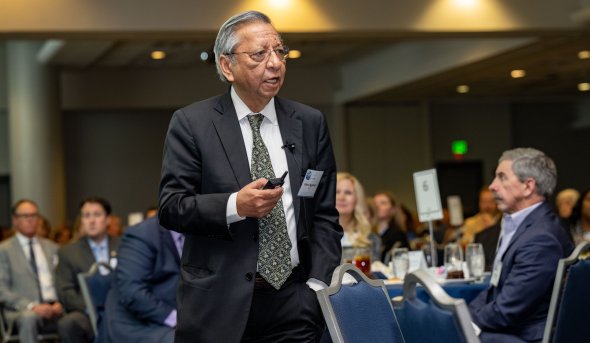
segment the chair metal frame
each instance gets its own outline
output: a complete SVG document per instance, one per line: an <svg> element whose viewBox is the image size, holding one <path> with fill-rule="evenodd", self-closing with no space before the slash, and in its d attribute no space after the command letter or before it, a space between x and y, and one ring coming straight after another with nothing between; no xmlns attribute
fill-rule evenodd
<svg viewBox="0 0 590 343"><path fill-rule="evenodd" d="M419 269L406 275L404 279L403 290L403 299L393 301L395 307L401 306L404 301L417 299L416 291L416 287L418 283L423 286L433 302L440 308L447 310L453 313L462 332L467 343L480 343L479 337L475 333L472 323L471 316L464 299L451 298L438 283L424 269Z"/></svg>
<svg viewBox="0 0 590 343"><path fill-rule="evenodd" d="M567 277L570 266L579 261L581 256L586 253L590 253L590 241L584 241L577 245L573 252L568 257L559 260L558 266L555 279L546 324L542 343L547 343L552 342L554 337L558 315L563 294L567 281Z"/></svg>
<svg viewBox="0 0 590 343"><path fill-rule="evenodd" d="M330 286L324 289L316 291L317 296L331 337L334 343L341 343L345 342L330 299L330 296L338 293L343 285L343 280L345 273L351 276L358 282L364 282L373 287L378 288L383 292L384 300L389 304L394 318L395 318L395 313L392 305L389 299L389 296L383 280L373 280L368 278L360 269L349 263L345 263L335 268L332 278Z"/></svg>
<svg viewBox="0 0 590 343"><path fill-rule="evenodd" d="M97 324L98 317L95 304L92 296L88 287L87 280L88 279L95 276L99 272L99 268L102 267L107 268L110 274L114 272L113 268L107 263L102 261L100 262L95 262L91 267L88 272L78 273L77 277L80 288L90 320L95 336L98 335Z"/></svg>
<svg viewBox="0 0 590 343"><path fill-rule="evenodd" d="M0 304L0 342L4 343L13 342L19 342L19 337L18 333L13 334L13 324L9 327L4 317L4 309ZM37 336L38 341L54 341L58 342L60 339L58 333L39 333Z"/></svg>

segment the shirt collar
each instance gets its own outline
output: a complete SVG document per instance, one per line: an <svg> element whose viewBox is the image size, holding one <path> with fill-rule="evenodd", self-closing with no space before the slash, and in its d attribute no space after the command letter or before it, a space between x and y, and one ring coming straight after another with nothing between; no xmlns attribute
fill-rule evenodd
<svg viewBox="0 0 590 343"><path fill-rule="evenodd" d="M100 247L104 248L105 250L108 249L108 237L105 237L101 242L97 244L96 242L91 239L87 237L87 241L90 247L93 251L97 248Z"/></svg>
<svg viewBox="0 0 590 343"><path fill-rule="evenodd" d="M511 214L510 215L506 214L503 216L510 218L513 222L513 227L515 231L529 214L543 203L541 202L535 204L516 212Z"/></svg>
<svg viewBox="0 0 590 343"><path fill-rule="evenodd" d="M37 241L36 236L34 236L31 238L29 238L25 236L18 232L17 233L16 231L15 236L21 246L24 246L29 244L29 240L33 239L33 243L36 243Z"/></svg>
<svg viewBox="0 0 590 343"><path fill-rule="evenodd" d="M242 100L238 95L233 86L232 85L230 93L236 112L238 120L241 120L250 114L253 114L254 112L248 108L248 107ZM265 107L261 111L256 113L263 113L264 117L270 120L272 124L277 124L277 118L276 111L274 103L274 96Z"/></svg>

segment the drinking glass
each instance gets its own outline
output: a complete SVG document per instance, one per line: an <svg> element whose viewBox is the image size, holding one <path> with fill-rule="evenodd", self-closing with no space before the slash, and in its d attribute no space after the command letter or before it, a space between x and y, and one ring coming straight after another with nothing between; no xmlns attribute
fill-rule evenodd
<svg viewBox="0 0 590 343"><path fill-rule="evenodd" d="M371 269L371 248L355 248L354 251L354 255L352 263L358 268L366 274L370 273Z"/></svg>
<svg viewBox="0 0 590 343"><path fill-rule="evenodd" d="M409 268L409 254L407 248L394 248L392 254L392 264L394 276L399 279L403 280Z"/></svg>
<svg viewBox="0 0 590 343"><path fill-rule="evenodd" d="M465 278L462 270L463 256L463 252L460 244L450 243L445 246L444 255L444 265L447 271L447 279L456 279Z"/></svg>
<svg viewBox="0 0 590 343"><path fill-rule="evenodd" d="M476 278L481 278L484 272L485 264L485 257L482 244L478 243L472 243L467 245L466 250L466 257L467 267L469 271L470 276Z"/></svg>

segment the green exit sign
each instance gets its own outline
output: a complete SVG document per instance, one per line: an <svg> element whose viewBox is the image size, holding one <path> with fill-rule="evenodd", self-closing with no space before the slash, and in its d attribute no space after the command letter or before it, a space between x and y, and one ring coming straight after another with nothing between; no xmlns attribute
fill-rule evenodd
<svg viewBox="0 0 590 343"><path fill-rule="evenodd" d="M467 153L468 149L468 145L467 141L463 140L456 140L452 142L452 153L455 155L464 155Z"/></svg>

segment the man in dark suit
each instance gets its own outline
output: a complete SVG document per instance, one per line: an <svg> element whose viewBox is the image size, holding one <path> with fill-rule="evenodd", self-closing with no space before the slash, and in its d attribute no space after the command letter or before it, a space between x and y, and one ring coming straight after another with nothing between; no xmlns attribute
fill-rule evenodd
<svg viewBox="0 0 590 343"><path fill-rule="evenodd" d="M87 272L94 263L98 261L110 263L115 266L116 253L119 243L119 238L108 236L107 231L110 220L111 206L107 200L97 197L91 197L82 201L80 205L81 231L82 236L76 241L63 246L58 252L59 262L56 271L56 284L58 296L64 307L66 314L60 320L58 324L61 340L66 343L71 342L92 342L94 334L86 308L77 277L78 273Z"/></svg>
<svg viewBox="0 0 590 343"><path fill-rule="evenodd" d="M499 161L494 180L489 188L493 193L499 208L503 213L501 238L495 258L490 287L469 304L474 324L482 330L480 336L481 342L540 342L543 336L558 260L567 256L573 251L573 244L561 227L558 216L554 212L552 206L547 200L555 188L557 174L554 162L542 152L531 148L518 148L504 152Z"/></svg>
<svg viewBox="0 0 590 343"><path fill-rule="evenodd" d="M282 341L313 342L319 338L324 326L320 307L312 287L321 287L329 283L334 269L340 263L342 230L339 225L335 202L336 167L325 119L319 111L299 103L276 97L285 77L287 50L267 15L252 11L233 16L220 28L214 48L218 72L222 80L232 84L228 93L190 105L177 111L172 118L165 143L160 191L160 222L164 227L186 233L178 293L178 323L176 334L176 342L223 342ZM263 189L268 179L281 175L285 171L289 172L282 187Z"/></svg>
<svg viewBox="0 0 590 343"><path fill-rule="evenodd" d="M177 319L176 302L176 287L178 282L180 258L184 236L176 232L166 230L160 226L157 217L153 217L125 230L119 250L118 266L115 272L115 279L107 299L106 308L106 317L109 336L118 342L173 342Z"/></svg>

